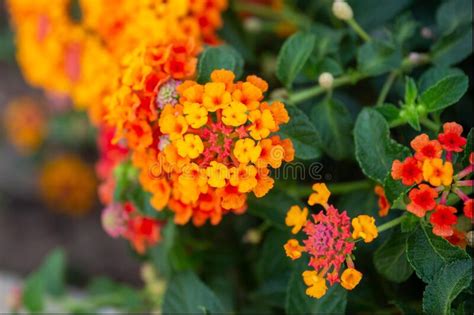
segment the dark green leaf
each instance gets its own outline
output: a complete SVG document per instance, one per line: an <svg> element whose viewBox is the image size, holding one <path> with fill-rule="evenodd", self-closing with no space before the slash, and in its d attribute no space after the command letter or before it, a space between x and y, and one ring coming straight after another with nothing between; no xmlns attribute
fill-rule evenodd
<svg viewBox="0 0 474 315"><path fill-rule="evenodd" d="M298 32L287 39L280 50L277 61L277 67L276 74L279 80L289 89L299 72L300 72L307 61L313 49L315 42L315 35L307 33Z"/></svg>
<svg viewBox="0 0 474 315"><path fill-rule="evenodd" d="M163 229L162 228L163 241L149 250L150 254L153 263L159 273L165 277L169 278L174 270L171 260L172 256L171 252L174 245L176 229L176 227L173 221L169 220Z"/></svg>
<svg viewBox="0 0 474 315"><path fill-rule="evenodd" d="M448 35L442 37L432 48L431 52L433 63L440 66L450 66L456 64L460 62L466 58L471 54L473 49L472 40L472 25L468 25L465 27L459 28L454 32Z"/></svg>
<svg viewBox="0 0 474 315"><path fill-rule="evenodd" d="M290 207L294 205L301 204L299 201L289 196L286 192L273 189L263 198L256 199L256 198L249 199L249 207L248 211L253 215L257 216L269 221L276 227L283 230L287 231L289 229L285 224L285 220L286 214Z"/></svg>
<svg viewBox="0 0 474 315"><path fill-rule="evenodd" d="M403 215L401 225L401 231L404 233L408 233L414 231L418 226L420 222L420 218L408 212L407 212Z"/></svg>
<svg viewBox="0 0 474 315"><path fill-rule="evenodd" d="M464 75L463 71L457 68L453 68L439 67L435 66L430 68L422 74L418 82L418 86L421 93L425 92L429 88L435 85L440 81L444 79L449 76L458 75Z"/></svg>
<svg viewBox="0 0 474 315"><path fill-rule="evenodd" d="M396 229L392 233L389 239L386 240L377 250L374 255L374 264L378 272L391 281L399 283L406 281L412 274L413 270L406 257L406 241L409 235L406 233L400 233L400 229Z"/></svg>
<svg viewBox="0 0 474 315"><path fill-rule="evenodd" d="M44 282L40 273L34 273L28 277L24 284L22 294L22 301L24 306L28 311L33 312L40 312L44 310Z"/></svg>
<svg viewBox="0 0 474 315"><path fill-rule="evenodd" d="M354 130L356 158L362 170L367 176L380 183L384 181L391 168L393 160L398 159L402 159L410 153L407 148L397 143L390 138L389 126L383 116L375 110L370 108L365 108L359 115L356 122Z"/></svg>
<svg viewBox="0 0 474 315"><path fill-rule="evenodd" d="M469 286L472 280L472 260L470 259L461 260L453 262L445 266L437 273L433 279L427 286L423 296L423 309L426 314L451 314L451 304L456 297L466 288Z"/></svg>
<svg viewBox="0 0 474 315"><path fill-rule="evenodd" d="M472 23L472 0L451 0L443 3L439 8L436 15L437 24L439 28L443 34L448 34L454 31L461 26L463 26Z"/></svg>
<svg viewBox="0 0 474 315"><path fill-rule="evenodd" d="M390 173L389 173L383 183L386 196L389 202L393 205L397 200L405 195L410 189L410 187L408 187L402 184L401 181L395 180L392 177Z"/></svg>
<svg viewBox="0 0 474 315"><path fill-rule="evenodd" d="M390 122L400 117L400 109L396 106L392 104L387 104L389 103L385 104L384 104L375 108L378 112L382 114L387 121Z"/></svg>
<svg viewBox="0 0 474 315"><path fill-rule="evenodd" d="M286 300L286 314L344 314L345 312L347 301L347 291L338 284L336 284L329 288L325 295L319 299L316 299L308 296L305 292L307 287L303 281L302 273L309 268L303 259L300 259L292 273L288 286Z"/></svg>
<svg viewBox="0 0 474 315"><path fill-rule="evenodd" d="M314 58L315 61L321 61L328 55L334 53L338 51L339 44L343 36L343 32L328 27L322 24L314 24L311 28L310 32L315 35L316 44L312 53L311 58L312 59Z"/></svg>
<svg viewBox="0 0 474 315"><path fill-rule="evenodd" d="M65 277L65 256L64 251L60 249L56 249L49 254L45 259L39 270L44 283L45 289L46 292L54 296L58 296L64 293Z"/></svg>
<svg viewBox="0 0 474 315"><path fill-rule="evenodd" d="M362 72L374 76L379 75L399 67L402 61L402 56L400 48L388 42L382 41L371 41L366 43L358 50L357 59L358 69Z"/></svg>
<svg viewBox="0 0 474 315"><path fill-rule="evenodd" d="M225 69L230 70L234 72L237 79L241 76L243 72L243 66L244 62L242 57L235 49L230 46L224 45L214 47L209 47L204 50L201 54L199 59L197 80L201 83L209 82L212 71L220 69Z"/></svg>
<svg viewBox="0 0 474 315"><path fill-rule="evenodd" d="M474 128L471 128L466 138L467 138L467 142L465 147L463 156L461 164L464 167L468 165L469 165L469 157L472 152L474 152L473 150L474 134Z"/></svg>
<svg viewBox="0 0 474 315"><path fill-rule="evenodd" d="M195 274L190 271L177 274L170 279L164 298L163 307L162 309L163 313L183 313L194 314L222 313L226 311L216 296Z"/></svg>
<svg viewBox="0 0 474 315"><path fill-rule="evenodd" d="M372 0L352 0L350 3L354 11L354 15L359 23L365 28L369 30L373 29L384 24L389 21L410 5L412 2L412 0L388 0L384 1Z"/></svg>
<svg viewBox="0 0 474 315"><path fill-rule="evenodd" d="M318 158L321 154L319 147L320 139L317 131L315 127L311 122L307 115L295 106L286 106L290 117L289 123L282 126L280 132L283 137L289 137L293 143L296 157L305 160Z"/></svg>
<svg viewBox="0 0 474 315"><path fill-rule="evenodd" d="M407 256L410 263L415 270L419 278L420 278L427 283L433 280L436 274L445 266L453 261L465 259L469 258L469 255L458 247L453 246L449 242L442 238L433 234L430 227L421 224L413 234L409 238L407 241Z"/></svg>
<svg viewBox="0 0 474 315"><path fill-rule="evenodd" d="M459 101L460 98L464 95L467 90L468 86L468 80L467 76L463 75L453 75L445 78L441 80L437 83L426 90L421 96L421 102L425 105L428 112L438 111L447 107Z"/></svg>
<svg viewBox="0 0 474 315"><path fill-rule="evenodd" d="M353 123L352 116L344 105L335 100L327 100L314 107L311 113L312 120L319 134L323 148L326 154L336 160L341 160L353 156L354 148L352 132Z"/></svg>
<svg viewBox="0 0 474 315"><path fill-rule="evenodd" d="M408 77L406 78L405 87L405 104L414 104L416 99L418 95L418 92L416 84L413 78Z"/></svg>

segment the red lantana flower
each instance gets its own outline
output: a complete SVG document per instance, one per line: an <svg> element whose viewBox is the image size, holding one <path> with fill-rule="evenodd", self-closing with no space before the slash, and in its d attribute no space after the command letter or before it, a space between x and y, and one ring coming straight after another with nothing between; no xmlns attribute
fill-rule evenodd
<svg viewBox="0 0 474 315"><path fill-rule="evenodd" d="M446 241L447 239L450 243L463 249L465 249L467 245L466 235L467 234L463 232L456 229L453 230L453 235L446 237Z"/></svg>
<svg viewBox="0 0 474 315"><path fill-rule="evenodd" d="M450 122L443 125L443 131L445 132L438 135L438 139L442 146L446 151L453 152L461 152L463 151L462 147L467 143L466 138L461 137L463 130L462 126L454 122Z"/></svg>
<svg viewBox="0 0 474 315"><path fill-rule="evenodd" d="M464 204L464 209L463 207L464 215L467 217L471 219L473 219L474 218L473 215L473 199L468 199Z"/></svg>
<svg viewBox="0 0 474 315"><path fill-rule="evenodd" d="M415 188L410 191L409 196L411 202L407 206L407 210L412 213L419 217L425 216L426 212L433 210L436 206L436 199L438 195L437 191L428 185L424 184L420 184L418 188Z"/></svg>
<svg viewBox="0 0 474 315"><path fill-rule="evenodd" d="M393 163L391 173L393 179L398 180L402 180L402 182L405 186L409 186L420 183L423 179L423 174L420 162L412 157L408 157L402 162L396 159Z"/></svg>
<svg viewBox="0 0 474 315"><path fill-rule="evenodd" d="M454 232L453 227L457 222L457 218L455 214L453 214L457 212L456 208L444 205L438 205L436 208L434 213L430 216L430 221L433 226L433 233L438 236L447 237L451 236Z"/></svg>
<svg viewBox="0 0 474 315"><path fill-rule="evenodd" d="M385 192L382 186L378 185L377 185L374 190L376 195L378 196L379 215L380 217L384 217L388 215L389 210L391 206L387 198L386 197Z"/></svg>
<svg viewBox="0 0 474 315"><path fill-rule="evenodd" d="M410 144L415 151L415 158L421 161L427 159L440 158L442 154L442 147L438 140L430 140L427 134L421 134L413 139Z"/></svg>

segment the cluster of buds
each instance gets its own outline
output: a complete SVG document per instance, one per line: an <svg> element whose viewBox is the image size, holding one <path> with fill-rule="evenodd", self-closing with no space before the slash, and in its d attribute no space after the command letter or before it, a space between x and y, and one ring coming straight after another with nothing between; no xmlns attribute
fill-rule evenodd
<svg viewBox="0 0 474 315"><path fill-rule="evenodd" d="M360 239L367 243L372 242L379 234L373 217L366 215L360 215L351 221L346 212L341 212L332 205L328 204L330 192L325 184L318 183L313 185L314 192L309 196L308 205L313 206L318 204L324 207L318 214L313 214L308 218L309 212L306 207L302 209L298 206L292 206L287 214L285 222L287 226L292 227L291 233L297 234L302 230L306 237L301 245L297 239L290 239L284 246L287 256L294 260L300 258L305 251L310 257L309 266L313 269L304 271L302 275L304 281L307 286L306 294L314 298L321 298L327 292L327 281L331 286L339 282L343 288L350 290L354 289L362 278L362 273L355 269L352 254L355 248L356 241ZM340 274L344 264L348 267Z"/></svg>
<svg viewBox="0 0 474 315"><path fill-rule="evenodd" d="M433 227L433 233L448 239L460 233L454 228L458 220L456 208L447 204L451 194L457 195L464 203L463 211L466 218L473 219L473 201L463 189L468 189L472 193L473 180L466 179L473 173L474 156L472 152L465 152L466 138L462 137L463 127L454 122L444 123L443 132L439 134L437 140L430 140L429 136L425 134L418 135L411 142L411 146L415 152L413 156L407 157L404 161L394 160L391 173L394 180L401 180L402 184L411 188L408 194L409 202L406 208L410 212L419 217L429 216L429 220ZM461 171L455 173L456 168ZM462 158L461 152L466 158ZM465 162L469 165L461 165Z"/></svg>
<svg viewBox="0 0 474 315"><path fill-rule="evenodd" d="M219 224L223 214L230 212L240 214L246 210L247 193L253 192L258 198L264 196L273 186L274 180L269 176L270 168L279 168L283 161L293 161L294 151L291 141L271 134L279 130L279 125L288 122L289 116L282 102L267 103L263 101L264 95L268 88L267 83L256 76L248 76L246 81L234 82L235 76L230 70L215 70L211 75L211 82L201 85L194 81L177 82L173 80L166 83L158 91L155 103L159 118L154 127L152 142L153 147L143 152L134 151L134 161L141 169L140 181L144 188L154 194L150 202L158 211L167 206L175 213L175 222L183 225L191 219L197 227L209 220L213 224Z"/></svg>

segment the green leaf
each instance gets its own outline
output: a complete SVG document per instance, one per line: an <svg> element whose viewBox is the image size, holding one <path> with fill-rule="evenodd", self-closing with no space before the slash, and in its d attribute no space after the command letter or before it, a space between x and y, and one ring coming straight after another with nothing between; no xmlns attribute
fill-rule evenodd
<svg viewBox="0 0 474 315"><path fill-rule="evenodd" d="M65 255L63 250L59 249L56 249L47 256L39 269L39 272L43 281L44 285L45 292L53 296L59 296L64 293L65 277Z"/></svg>
<svg viewBox="0 0 474 315"><path fill-rule="evenodd" d="M466 58L471 54L473 49L472 42L472 25L466 25L468 26L459 28L454 32L442 37L432 46L431 53L432 60L436 65L443 66L449 66L460 62Z"/></svg>
<svg viewBox="0 0 474 315"><path fill-rule="evenodd" d="M427 286L423 296L423 309L426 314L451 314L451 304L454 300L463 290L469 286L472 280L472 259L467 259L453 262L445 266L436 274L434 278Z"/></svg>
<svg viewBox="0 0 474 315"><path fill-rule="evenodd" d="M426 90L421 96L421 102L425 105L428 112L438 111L447 107L459 101L460 98L466 93L468 86L468 80L467 76L463 75L453 75L445 78L441 80L437 83Z"/></svg>
<svg viewBox="0 0 474 315"><path fill-rule="evenodd" d="M344 314L345 312L347 301L347 291L338 284L336 284L329 288L325 295L319 299L316 299L308 296L305 292L307 287L303 281L302 273L309 268L303 257L298 262L293 271L288 284L286 301L286 305L285 309L287 314Z"/></svg>
<svg viewBox="0 0 474 315"><path fill-rule="evenodd" d="M291 88L293 82L298 74L302 69L310 56L314 46L316 38L314 34L298 32L287 39L280 50L277 60L277 65L276 74L278 78L287 88Z"/></svg>
<svg viewBox="0 0 474 315"><path fill-rule="evenodd" d="M467 138L467 142L465 148L464 147L464 152L461 164L464 167L468 166L470 162L469 161L469 157L472 152L474 152L473 150L474 134L474 128L471 128L466 138Z"/></svg>
<svg viewBox="0 0 474 315"><path fill-rule="evenodd" d="M463 26L472 23L472 0L451 0L443 3L439 8L436 15L436 19L438 27L443 34L448 34L454 31L461 26Z"/></svg>
<svg viewBox="0 0 474 315"><path fill-rule="evenodd" d="M402 60L402 56L400 48L386 41L371 41L366 43L358 50L357 59L358 69L362 72L372 76L376 76L397 68L400 67Z"/></svg>
<svg viewBox="0 0 474 315"><path fill-rule="evenodd" d="M401 231L404 233L406 233L414 231L418 226L420 222L420 218L408 212L407 212L403 215L401 225Z"/></svg>
<svg viewBox="0 0 474 315"><path fill-rule="evenodd" d="M31 312L40 312L44 310L44 283L40 273L34 273L28 277L24 284L22 294L22 303L27 310Z"/></svg>
<svg viewBox="0 0 474 315"><path fill-rule="evenodd" d="M172 250L175 242L176 226L172 220L169 220L162 230L163 240L158 245L153 247L149 250L151 259L155 267L159 274L169 278L176 269L172 264Z"/></svg>
<svg viewBox="0 0 474 315"><path fill-rule="evenodd" d="M401 181L395 180L392 177L390 173L389 173L385 179L383 184L386 196L388 200L392 205L396 203L396 201L403 197L410 189L412 187L408 187L402 184Z"/></svg>
<svg viewBox="0 0 474 315"><path fill-rule="evenodd" d="M276 227L287 232L288 228L285 224L285 220L286 214L290 207L294 205L301 205L301 202L288 195L285 191L282 191L277 189L273 189L263 198L253 198L249 199L249 205L248 212L255 216L260 217L272 223Z"/></svg>
<svg viewBox="0 0 474 315"><path fill-rule="evenodd" d="M319 148L320 142L320 138L315 126L311 122L307 115L295 106L288 106L286 107L290 117L290 122L282 126L279 133L284 137L289 137L293 143L296 157L305 160L314 159L321 156L321 152Z"/></svg>
<svg viewBox="0 0 474 315"><path fill-rule="evenodd" d="M421 75L418 82L418 86L421 93L425 92L429 88L435 85L440 81L444 79L449 76L458 75L462 75L465 73L460 69L456 68L452 68L442 67L435 66L430 68Z"/></svg>
<svg viewBox="0 0 474 315"><path fill-rule="evenodd" d="M214 293L191 271L187 271L175 275L171 279L165 294L162 310L163 313L168 313L195 314L222 313L226 311Z"/></svg>
<svg viewBox="0 0 474 315"><path fill-rule="evenodd" d="M325 57L330 54L334 53L338 51L339 45L343 37L343 31L337 30L330 28L323 24L315 24L311 26L310 32L315 35L315 39L317 44L314 45L314 49L311 58L313 58L317 61L321 61Z"/></svg>
<svg viewBox="0 0 474 315"><path fill-rule="evenodd" d="M312 120L320 136L322 147L327 155L336 160L340 160L349 158L353 155L354 147L352 133L353 121L351 115L345 106L336 100L327 100L314 107L311 113Z"/></svg>
<svg viewBox="0 0 474 315"><path fill-rule="evenodd" d="M453 246L447 241L441 237L435 235L431 232L430 227L421 224L413 234L409 238L407 241L407 256L410 263L415 270L419 278L428 283L433 280L436 274L446 265L457 260L468 259L469 255L458 247Z"/></svg>
<svg viewBox="0 0 474 315"><path fill-rule="evenodd" d="M418 92L416 84L413 78L408 77L406 78L405 87L405 104L414 104L416 99L418 95Z"/></svg>
<svg viewBox="0 0 474 315"><path fill-rule="evenodd" d="M374 254L374 264L378 272L389 280L397 283L401 283L407 280L412 274L413 270L406 257L406 241L409 235L408 233L401 233L399 229L395 229L391 234L390 238L385 241L376 251Z"/></svg>
<svg viewBox="0 0 474 315"><path fill-rule="evenodd" d="M382 114L387 121L390 122L400 117L400 108L392 104L386 103L388 104L384 104L375 108L378 112Z"/></svg>
<svg viewBox="0 0 474 315"><path fill-rule="evenodd" d="M413 0L387 0L383 1L373 0L352 0L350 3L358 22L365 28L369 30L373 29L379 26L383 25L401 12L411 4Z"/></svg>
<svg viewBox="0 0 474 315"><path fill-rule="evenodd" d="M393 160L398 159L402 159L410 153L406 147L397 143L390 138L390 133L388 124L381 114L375 110L370 108L365 108L359 115L356 122L354 130L356 158L363 172L369 177L382 184L391 168Z"/></svg>
<svg viewBox="0 0 474 315"><path fill-rule="evenodd" d="M212 71L220 69L225 69L230 70L234 72L237 79L241 76L243 72L244 61L242 57L235 49L230 46L224 45L214 47L209 47L204 50L201 54L199 58L197 80L201 83L209 82Z"/></svg>

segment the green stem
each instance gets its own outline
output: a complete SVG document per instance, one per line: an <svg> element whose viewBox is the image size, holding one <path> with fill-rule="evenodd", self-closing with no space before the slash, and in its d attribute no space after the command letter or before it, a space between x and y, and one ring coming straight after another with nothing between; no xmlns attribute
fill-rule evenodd
<svg viewBox="0 0 474 315"><path fill-rule="evenodd" d="M328 188L333 195L343 194L358 190L371 188L373 183L369 180L365 179L365 180L356 181L341 183L327 184ZM307 186L295 186L287 189L288 193L296 198L307 197L313 192L311 187Z"/></svg>
<svg viewBox="0 0 474 315"><path fill-rule="evenodd" d="M377 228L378 232L380 233L392 228L398 225L402 222L402 216L400 216L390 221L383 224Z"/></svg>
<svg viewBox="0 0 474 315"><path fill-rule="evenodd" d="M399 73L399 71L397 70L395 70L391 72L387 78L383 86L379 96L376 103L376 106L382 106L393 84Z"/></svg>
<svg viewBox="0 0 474 315"><path fill-rule="evenodd" d="M367 42L371 41L371 37L365 31L357 22L355 19L349 19L351 20L347 20L347 22L352 29L365 41Z"/></svg>
<svg viewBox="0 0 474 315"><path fill-rule="evenodd" d="M289 95L289 102L295 104L317 96L323 94L328 90L322 88L322 87L318 85L298 92L293 93ZM354 84L366 77L359 72L354 72L354 73L342 76L333 80L333 89L345 85L350 84Z"/></svg>
<svg viewBox="0 0 474 315"><path fill-rule="evenodd" d="M420 122L421 122L422 126L423 125L429 129L433 130L434 132L438 132L440 127L437 123L434 122L427 118L422 118Z"/></svg>

